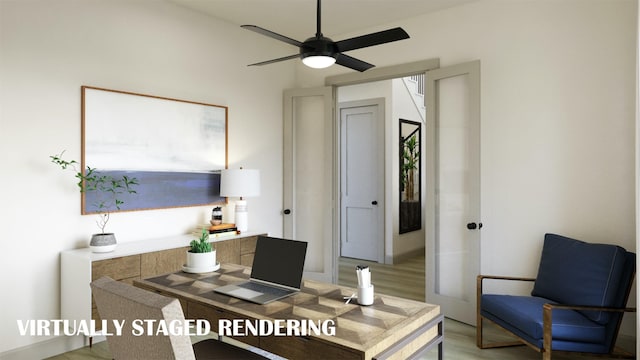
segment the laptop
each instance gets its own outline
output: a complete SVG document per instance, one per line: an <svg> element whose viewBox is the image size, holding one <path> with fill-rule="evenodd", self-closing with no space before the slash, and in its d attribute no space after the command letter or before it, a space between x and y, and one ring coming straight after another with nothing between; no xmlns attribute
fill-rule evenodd
<svg viewBox="0 0 640 360"><path fill-rule="evenodd" d="M263 236L258 236L251 273L249 281L233 284L225 285L214 289L215 292L260 304L265 304L294 294L300 290L307 247L307 242Z"/></svg>

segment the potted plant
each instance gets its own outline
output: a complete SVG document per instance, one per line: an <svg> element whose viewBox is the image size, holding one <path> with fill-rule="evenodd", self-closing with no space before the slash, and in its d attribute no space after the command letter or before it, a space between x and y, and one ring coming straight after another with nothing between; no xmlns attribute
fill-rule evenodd
<svg viewBox="0 0 640 360"><path fill-rule="evenodd" d="M418 142L415 134L403 142L403 152L402 175L402 185L405 190L406 200L413 202L415 194L415 185L414 183L415 171L418 167L419 158L418 147Z"/></svg>
<svg viewBox="0 0 640 360"><path fill-rule="evenodd" d="M196 273L213 271L217 268L216 257L216 250L209 241L209 229L203 228L199 239L193 239L190 243L190 250L187 251L187 262L185 267L183 270Z"/></svg>
<svg viewBox="0 0 640 360"><path fill-rule="evenodd" d="M105 229L110 217L110 213L115 210L119 210L124 203L122 199L121 195L126 194L135 194L134 186L138 184L138 179L124 175L116 178L106 175L102 175L94 168L87 166L84 172L78 169L78 162L74 160L66 160L62 158L64 151L59 154L50 156L52 162L60 167L64 170L70 170L74 172L77 183L81 193L88 192L97 192L100 196L98 202L91 204L98 213L98 220L95 222L102 232L92 235L90 242L90 247L93 252L109 252L114 250L117 245L114 233L107 233Z"/></svg>

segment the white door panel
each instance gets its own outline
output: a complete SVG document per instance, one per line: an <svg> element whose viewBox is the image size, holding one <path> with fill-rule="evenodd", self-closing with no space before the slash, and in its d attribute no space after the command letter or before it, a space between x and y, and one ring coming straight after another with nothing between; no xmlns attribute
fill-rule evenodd
<svg viewBox="0 0 640 360"><path fill-rule="evenodd" d="M333 134L332 87L319 88L287 90L284 94L284 160L283 169L284 177L283 222L284 238L308 242L304 277L333 283L333 238L332 203L334 188Z"/></svg>
<svg viewBox="0 0 640 360"><path fill-rule="evenodd" d="M381 140L384 114L379 99L361 102L340 104L341 166L341 256L376 261L383 259L383 224L381 220L383 208L382 167L382 145Z"/></svg>
<svg viewBox="0 0 640 360"><path fill-rule="evenodd" d="M475 281L480 269L480 236L479 225L474 231L467 228L468 223L480 223L480 142L479 61L427 71L427 118L428 147L427 196L431 198L427 221L427 302L439 304L446 316L475 326L476 316Z"/></svg>

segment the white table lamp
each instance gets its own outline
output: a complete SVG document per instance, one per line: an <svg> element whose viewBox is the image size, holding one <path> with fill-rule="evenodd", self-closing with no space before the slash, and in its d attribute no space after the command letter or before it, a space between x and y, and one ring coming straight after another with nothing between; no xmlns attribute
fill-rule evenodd
<svg viewBox="0 0 640 360"><path fill-rule="evenodd" d="M260 183L259 170L253 169L226 169L221 171L221 176L220 195L226 197L238 197L241 199L235 203L235 224L238 231L243 232L247 231L248 227L248 215L246 197L254 197L260 195Z"/></svg>

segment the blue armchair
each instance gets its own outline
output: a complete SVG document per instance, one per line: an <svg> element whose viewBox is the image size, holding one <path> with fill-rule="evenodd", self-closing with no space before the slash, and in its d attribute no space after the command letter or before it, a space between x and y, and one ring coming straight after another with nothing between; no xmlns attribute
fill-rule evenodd
<svg viewBox="0 0 640 360"><path fill-rule="evenodd" d="M526 345L542 353L543 360L550 360L552 351L606 354L630 358L636 357L615 347L617 336L624 312L635 312L635 308L625 308L635 275L635 255L618 246L602 244L592 244L553 234L546 233L537 278L527 278L479 275L477 281L477 346L482 349L518 345ZM483 282L488 279L514 281L535 281L531 296L483 294ZM497 342L485 344L483 338L483 319L494 323L517 337L517 342Z"/></svg>

